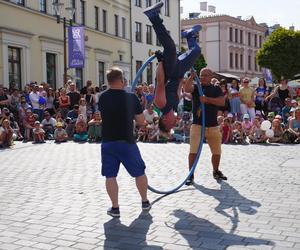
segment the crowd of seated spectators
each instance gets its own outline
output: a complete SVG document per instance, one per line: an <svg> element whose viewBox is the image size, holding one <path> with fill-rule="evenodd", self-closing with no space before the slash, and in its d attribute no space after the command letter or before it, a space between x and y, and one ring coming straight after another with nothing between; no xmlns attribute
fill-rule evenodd
<svg viewBox="0 0 300 250"><path fill-rule="evenodd" d="M93 87L91 81L87 81L85 86L78 91L75 83L69 80L65 87L55 90L45 83L40 84L34 83L27 84L23 91L15 88L7 89L0 85L0 147L4 148L13 145L13 141L19 141L37 143L43 143L47 140L52 140L59 144L71 140L78 142L101 142L101 116L98 105L99 96L106 88L105 84L102 88ZM219 107L218 116L218 121L224 144L231 143L239 144L254 143L300 143L300 89L291 89L287 84L287 80L282 80L273 90L267 87L264 79L260 79L257 88L249 87L249 81L246 77L240 83L235 80L229 83L224 80L213 79L213 84L219 85L223 92L226 100L224 107ZM155 89L153 84L142 83L136 87L135 92L143 108L146 124L140 127L136 127L134 132L138 141L143 142L189 142L189 133L192 122L192 103L190 94L182 92L177 111L177 125L169 132L161 131L159 124L159 111L153 103ZM262 128L262 123L266 120L270 121L271 134Z"/></svg>
<svg viewBox="0 0 300 250"><path fill-rule="evenodd" d="M65 88L54 90L45 83L40 84L34 83L27 84L23 91L14 88L10 90L0 85L0 147L8 147L12 145L14 141L18 141L37 143L45 143L46 140L53 140L57 143L67 142L69 140L73 140L77 142L101 142L101 116L97 105L101 91L104 91L106 86L101 89L92 87L92 81L87 81L86 86L79 91L77 91L75 82L69 81Z"/></svg>

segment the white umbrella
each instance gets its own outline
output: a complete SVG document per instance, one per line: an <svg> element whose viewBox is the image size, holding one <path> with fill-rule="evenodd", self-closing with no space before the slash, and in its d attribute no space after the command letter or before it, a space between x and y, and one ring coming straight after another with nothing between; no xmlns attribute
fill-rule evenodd
<svg viewBox="0 0 300 250"><path fill-rule="evenodd" d="M259 79L261 78L257 77L253 77L255 78L250 79L249 85L251 86L256 85L258 85Z"/></svg>
<svg viewBox="0 0 300 250"><path fill-rule="evenodd" d="M288 86L292 88L296 88L300 87L300 79L296 80L293 80L288 82Z"/></svg>

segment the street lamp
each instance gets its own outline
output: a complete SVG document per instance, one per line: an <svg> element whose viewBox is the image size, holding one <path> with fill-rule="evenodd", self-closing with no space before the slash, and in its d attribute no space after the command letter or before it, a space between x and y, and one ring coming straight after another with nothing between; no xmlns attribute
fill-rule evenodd
<svg viewBox="0 0 300 250"><path fill-rule="evenodd" d="M67 51L66 44L67 40L66 35L66 30L67 24L66 17L61 18L61 12L64 5L64 3L60 3L59 0L55 1L52 3L57 19L57 23L59 24L62 19L63 23L63 33L64 39L63 37L64 49L64 74L63 79L64 77L64 86L67 82ZM71 7L67 7L64 9L68 12L69 18L69 23L68 21L69 26L72 26L72 22L74 14L76 10L76 8Z"/></svg>

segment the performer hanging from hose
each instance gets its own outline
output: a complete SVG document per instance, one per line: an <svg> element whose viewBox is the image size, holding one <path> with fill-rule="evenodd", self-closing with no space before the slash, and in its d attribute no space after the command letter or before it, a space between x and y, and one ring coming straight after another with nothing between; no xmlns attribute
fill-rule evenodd
<svg viewBox="0 0 300 250"><path fill-rule="evenodd" d="M159 62L157 70L157 85L154 99L154 103L157 107L161 111L162 115L159 122L160 129L163 131L168 131L175 126L176 120L174 112L177 108L179 100L179 96L178 93L180 89L180 84L186 72L190 70L201 53L201 50L197 43L197 32L201 30L201 25L197 25L188 30L182 32L181 36L187 39L188 46L189 50L177 57L176 48L175 44L165 27L159 14L160 10L163 5L163 1L158 3L146 9L144 13L149 19L156 33L158 39L164 48L163 52L156 52L156 56ZM193 73L190 78L192 81Z"/></svg>

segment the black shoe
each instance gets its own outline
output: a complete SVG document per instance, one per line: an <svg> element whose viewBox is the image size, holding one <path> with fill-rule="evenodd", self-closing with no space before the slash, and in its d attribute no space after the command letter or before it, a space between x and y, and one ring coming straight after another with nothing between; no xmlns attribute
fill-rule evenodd
<svg viewBox="0 0 300 250"><path fill-rule="evenodd" d="M219 171L214 171L213 173L213 177L217 180L227 180L227 177L223 175L223 173L222 172L218 170Z"/></svg>
<svg viewBox="0 0 300 250"><path fill-rule="evenodd" d="M149 201L144 201L146 202L142 202L142 210L145 211L149 211L151 209L151 205Z"/></svg>
<svg viewBox="0 0 300 250"><path fill-rule="evenodd" d="M158 62L160 62L164 61L164 57L162 52L160 50L156 50L158 51L155 51L155 55L157 59Z"/></svg>
<svg viewBox="0 0 300 250"><path fill-rule="evenodd" d="M107 214L111 216L116 218L119 217L120 217L120 212L119 207L115 208L111 207L107 212Z"/></svg>
<svg viewBox="0 0 300 250"><path fill-rule="evenodd" d="M192 175L190 178L189 177L185 183L185 185L189 186L194 184L194 178Z"/></svg>
<svg viewBox="0 0 300 250"><path fill-rule="evenodd" d="M144 10L144 14L149 18L153 17L154 16L159 15L160 10L164 4L162 3L164 2L159 2L149 7Z"/></svg>

